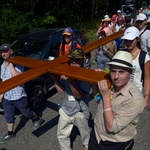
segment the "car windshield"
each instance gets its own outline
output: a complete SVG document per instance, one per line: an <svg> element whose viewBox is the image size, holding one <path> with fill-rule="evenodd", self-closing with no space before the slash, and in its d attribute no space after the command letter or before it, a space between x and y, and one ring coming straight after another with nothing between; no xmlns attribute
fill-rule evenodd
<svg viewBox="0 0 150 150"><path fill-rule="evenodd" d="M49 40L33 39L20 39L16 40L12 45L12 48L14 52L14 56L24 56L33 58L37 59L41 59L42 55L42 50L44 50L46 45L47 45L48 41Z"/></svg>

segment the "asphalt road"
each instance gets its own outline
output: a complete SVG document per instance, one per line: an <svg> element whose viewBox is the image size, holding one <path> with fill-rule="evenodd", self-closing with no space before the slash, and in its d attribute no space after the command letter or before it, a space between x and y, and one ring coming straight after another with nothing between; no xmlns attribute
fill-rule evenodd
<svg viewBox="0 0 150 150"><path fill-rule="evenodd" d="M57 127L58 119L59 117L57 103L61 103L62 97L62 95L58 93L54 90L49 93L48 98L44 103L44 104L41 108L37 113L41 116L42 116L45 121L40 128L35 131L32 130L32 121L27 119L23 117L21 117L21 114L16 114L16 121L15 125L16 133L16 137L11 139L11 140L4 144L0 144L0 150L60 150L59 144L58 142L56 132L57 134ZM150 103L149 105L144 111L140 118L139 123L137 127L138 131L138 133L135 139L135 142L133 150L149 150L150 136L150 118L149 120L150 114ZM71 135L71 141L73 149L74 150L83 150L81 139L78 131L75 127ZM0 114L0 138L1 138L5 135L7 131L6 124L3 114ZM97 108L97 104L93 99L92 94L91 96L89 106L90 111L92 114L92 118L94 118ZM91 120L90 126L92 129L92 122Z"/></svg>
<svg viewBox="0 0 150 150"><path fill-rule="evenodd" d="M61 94L54 94L54 95L50 93L50 99L49 97L47 101L45 101L43 106L37 113L42 116L45 121L40 128L35 131L32 131L32 121L21 117L21 114L16 114L16 122L15 126L16 132L16 137L11 139L11 140L4 144L0 144L0 150L60 150L56 134L57 130L58 116L59 118L57 103L61 102L62 96ZM150 136L150 118L149 120L150 112L150 104L144 111L140 118L139 123L137 127L138 131L138 133L135 139L134 149L132 150L149 150ZM73 149L74 150L83 150L82 145L81 138L80 138L78 130L74 127L71 138ZM3 115L1 113L0 118L0 138L4 135L5 135L7 130L5 120ZM91 96L91 100L89 104L89 108L94 118L97 108L97 105ZM90 125L92 128L92 121Z"/></svg>

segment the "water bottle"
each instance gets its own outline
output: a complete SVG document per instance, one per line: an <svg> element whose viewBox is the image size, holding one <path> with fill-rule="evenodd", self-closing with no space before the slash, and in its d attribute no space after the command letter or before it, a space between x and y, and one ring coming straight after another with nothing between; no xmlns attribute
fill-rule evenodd
<svg viewBox="0 0 150 150"><path fill-rule="evenodd" d="M98 102L101 100L102 100L102 96L101 93L97 93L94 97L95 101Z"/></svg>
<svg viewBox="0 0 150 150"><path fill-rule="evenodd" d="M58 112L61 107L61 104L59 102L57 105L58 108Z"/></svg>

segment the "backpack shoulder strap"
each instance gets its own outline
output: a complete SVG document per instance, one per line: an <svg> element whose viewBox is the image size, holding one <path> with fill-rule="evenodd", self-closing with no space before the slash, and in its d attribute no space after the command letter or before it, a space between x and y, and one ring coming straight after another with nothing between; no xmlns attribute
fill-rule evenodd
<svg viewBox="0 0 150 150"><path fill-rule="evenodd" d="M76 49L77 45L77 43L78 42L74 41L72 43L71 49Z"/></svg>
<svg viewBox="0 0 150 150"><path fill-rule="evenodd" d="M143 30L144 31L140 33L139 38L148 28L147 27Z"/></svg>
<svg viewBox="0 0 150 150"><path fill-rule="evenodd" d="M140 80L144 81L144 66L145 58L147 53L145 51L141 50L139 57L139 64L142 71L142 77L141 75L142 79Z"/></svg>

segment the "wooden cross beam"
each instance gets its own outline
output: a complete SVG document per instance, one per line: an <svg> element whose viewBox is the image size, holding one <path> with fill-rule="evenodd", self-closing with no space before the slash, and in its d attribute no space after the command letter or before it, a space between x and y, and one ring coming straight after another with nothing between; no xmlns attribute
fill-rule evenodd
<svg viewBox="0 0 150 150"><path fill-rule="evenodd" d="M67 54L50 61L35 60L37 59L28 58L19 56L17 56L8 60L10 63L21 65L30 68L30 69L21 74L0 83L0 94L5 92L17 86L25 83L39 76L48 72L51 73L59 75L61 75L63 74L71 78L78 79L84 81L89 82L93 84L97 84L97 81L104 79L108 80L108 84L110 88L111 84L110 79L104 72L95 72L94 70L82 68L75 67L67 65L66 64L69 60L68 56ZM84 51L84 53L87 53L115 39L122 36L124 31L123 30L109 36L96 41L88 44L88 45L82 47L82 48Z"/></svg>

